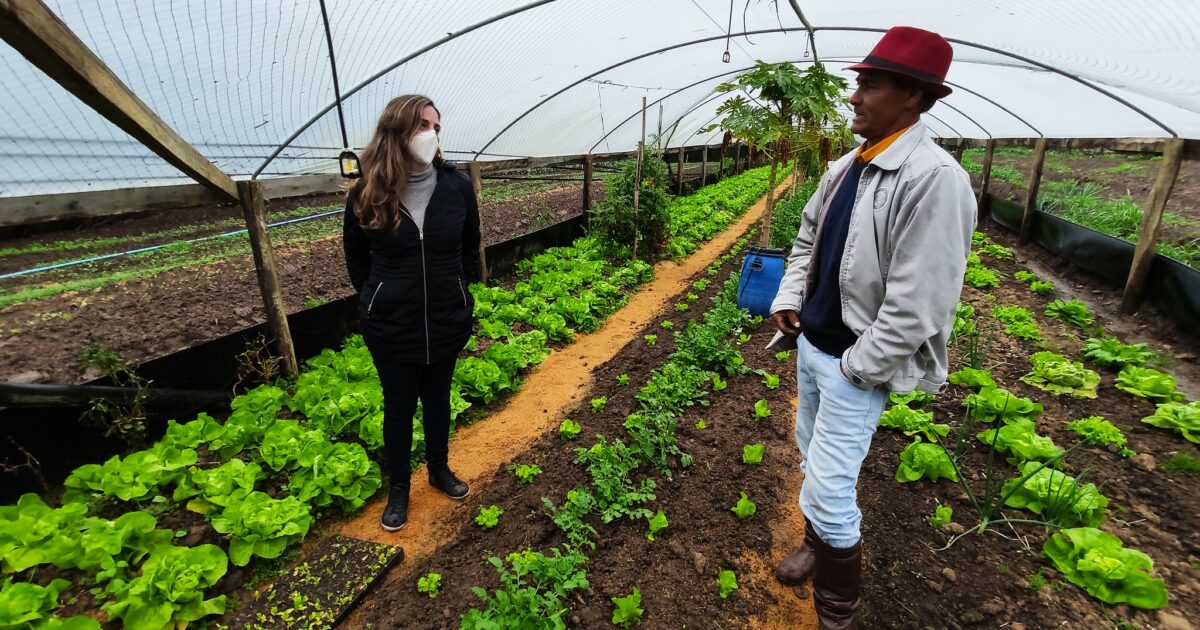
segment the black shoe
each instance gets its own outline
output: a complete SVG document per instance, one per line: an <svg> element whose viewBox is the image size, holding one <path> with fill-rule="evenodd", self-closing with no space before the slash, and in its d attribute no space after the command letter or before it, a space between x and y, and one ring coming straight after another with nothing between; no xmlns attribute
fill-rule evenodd
<svg viewBox="0 0 1200 630"><path fill-rule="evenodd" d="M454 475L447 466L429 466L428 471L429 483L435 488L446 494L450 498L456 500L460 500L466 497L469 493L469 486Z"/></svg>
<svg viewBox="0 0 1200 630"><path fill-rule="evenodd" d="M384 530L390 532L398 531L405 526L407 518L409 495L409 485L405 484L390 485L389 490L388 502L383 512L381 519L381 525Z"/></svg>

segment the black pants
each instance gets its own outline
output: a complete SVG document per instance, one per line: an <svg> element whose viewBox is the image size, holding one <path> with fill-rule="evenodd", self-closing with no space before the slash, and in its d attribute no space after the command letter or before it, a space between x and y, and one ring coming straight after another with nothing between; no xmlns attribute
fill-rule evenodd
<svg viewBox="0 0 1200 630"><path fill-rule="evenodd" d="M433 364L391 363L386 358L373 356L383 389L384 409L383 434L390 482L394 484L406 482L409 478L413 436L413 418L419 398L423 409L423 421L427 464L432 467L445 466L447 462L450 421L450 391L456 358Z"/></svg>

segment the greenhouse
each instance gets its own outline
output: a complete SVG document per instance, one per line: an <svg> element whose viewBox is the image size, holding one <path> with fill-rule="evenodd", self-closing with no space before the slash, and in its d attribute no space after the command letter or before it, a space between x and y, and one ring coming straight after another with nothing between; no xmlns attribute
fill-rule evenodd
<svg viewBox="0 0 1200 630"><path fill-rule="evenodd" d="M0 0L0 422L0 629L335 628L1191 628L1200 624L1200 77L1200 6L1187 2L838 3L825 0L554 0L465 2Z"/></svg>

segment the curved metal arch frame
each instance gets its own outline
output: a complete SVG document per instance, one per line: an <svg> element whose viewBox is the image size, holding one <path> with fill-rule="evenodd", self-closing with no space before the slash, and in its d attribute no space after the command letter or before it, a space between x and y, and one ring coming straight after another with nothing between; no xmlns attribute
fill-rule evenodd
<svg viewBox="0 0 1200 630"><path fill-rule="evenodd" d="M1148 120L1174 137L1178 137L1174 130L1138 107L1087 80L1053 66L1007 51L957 38L946 38L951 42L1001 55L1041 68L1077 82L1115 101ZM658 54L685 47L722 39L725 35L697 39L679 43L634 56L606 67L575 81L547 96L521 114L493 136L475 155L481 155L501 136L532 112L559 95L579 84L618 67ZM735 33L731 36L739 36L809 31L808 27L762 29ZM811 27L812 31L855 32L884 33L887 29L860 27ZM1028 122L992 100L982 96L976 91L963 89L1000 107L1037 132L1041 136L1045 136Z"/></svg>

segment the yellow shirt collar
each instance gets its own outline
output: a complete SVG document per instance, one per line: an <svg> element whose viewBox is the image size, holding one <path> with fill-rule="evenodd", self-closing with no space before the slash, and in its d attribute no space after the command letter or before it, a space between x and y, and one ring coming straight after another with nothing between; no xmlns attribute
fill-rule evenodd
<svg viewBox="0 0 1200 630"><path fill-rule="evenodd" d="M865 144L859 146L856 153L858 160L863 163L868 163L883 152L898 138L911 128L911 126L898 131L884 139L869 149L864 150Z"/></svg>

